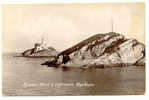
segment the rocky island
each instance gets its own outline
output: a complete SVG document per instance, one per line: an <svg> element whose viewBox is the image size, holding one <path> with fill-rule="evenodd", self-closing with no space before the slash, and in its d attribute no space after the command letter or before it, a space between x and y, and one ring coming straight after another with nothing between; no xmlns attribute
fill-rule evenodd
<svg viewBox="0 0 149 100"><path fill-rule="evenodd" d="M22 55L24 57L39 58L49 57L53 57L57 56L58 53L55 48L51 47L47 47L45 42L44 41L43 37L41 40L41 43L35 43L33 48L31 49L29 49L23 52Z"/></svg>
<svg viewBox="0 0 149 100"><path fill-rule="evenodd" d="M129 39L125 38L122 34L120 34L113 32L108 32L110 33L98 34L97 34L75 45L59 53L55 58L42 64L42 65L55 66L73 66L92 67L90 66L99 67L111 67L120 66L139 65L145 65L145 45L141 43L135 39Z"/></svg>

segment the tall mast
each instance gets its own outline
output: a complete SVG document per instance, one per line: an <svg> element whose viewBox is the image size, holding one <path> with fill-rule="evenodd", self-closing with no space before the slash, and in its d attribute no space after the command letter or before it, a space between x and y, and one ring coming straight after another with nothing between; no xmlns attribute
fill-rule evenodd
<svg viewBox="0 0 149 100"><path fill-rule="evenodd" d="M113 32L113 18L111 16L111 32Z"/></svg>

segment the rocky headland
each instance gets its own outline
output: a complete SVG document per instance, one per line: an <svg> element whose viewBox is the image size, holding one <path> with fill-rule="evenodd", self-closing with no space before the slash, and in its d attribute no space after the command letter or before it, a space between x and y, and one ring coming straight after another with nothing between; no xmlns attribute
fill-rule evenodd
<svg viewBox="0 0 149 100"><path fill-rule="evenodd" d="M55 66L77 66L88 67L92 66L97 67L109 67L120 66L139 65L145 65L145 45L141 43L135 39L128 39L126 38L122 35L117 33L111 32L103 34L97 34L75 45L59 53L55 58L42 64L42 65Z"/></svg>
<svg viewBox="0 0 149 100"><path fill-rule="evenodd" d="M47 47L46 42L45 44L44 38L41 38L41 42L37 43L35 43L33 48L31 49L25 50L22 54L23 57L40 58L51 57L55 57L59 54L58 53L55 48L51 47Z"/></svg>
<svg viewBox="0 0 149 100"><path fill-rule="evenodd" d="M29 49L23 52L22 55L22 56L27 57L36 58L49 57L55 57L59 54L58 53L55 48L51 47L48 47L48 48L40 50L37 51L35 48Z"/></svg>

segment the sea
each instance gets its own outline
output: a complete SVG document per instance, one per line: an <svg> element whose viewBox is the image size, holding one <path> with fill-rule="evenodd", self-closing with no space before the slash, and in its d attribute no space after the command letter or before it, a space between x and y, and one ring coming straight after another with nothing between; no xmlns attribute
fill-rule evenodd
<svg viewBox="0 0 149 100"><path fill-rule="evenodd" d="M17 57L15 56L19 53L3 53L2 58L2 92L3 96L65 96L92 95L144 95L145 93L145 66L131 66L121 67L105 68L99 69L101 68L93 68L69 67L47 67L40 64L48 60L50 58L35 58Z"/></svg>

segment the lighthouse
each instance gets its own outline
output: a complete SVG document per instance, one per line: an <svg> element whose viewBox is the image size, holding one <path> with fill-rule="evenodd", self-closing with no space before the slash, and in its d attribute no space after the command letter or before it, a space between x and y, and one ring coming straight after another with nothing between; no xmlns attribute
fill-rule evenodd
<svg viewBox="0 0 149 100"><path fill-rule="evenodd" d="M41 42L39 43L35 43L34 46L34 51L37 52L42 50L47 49L46 44L43 37L42 39L41 37Z"/></svg>
<svg viewBox="0 0 149 100"><path fill-rule="evenodd" d="M45 38L41 38L41 47L42 49L46 49L47 47L46 48L46 43L44 39Z"/></svg>

